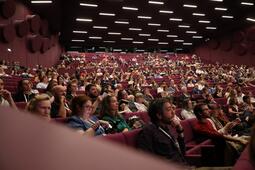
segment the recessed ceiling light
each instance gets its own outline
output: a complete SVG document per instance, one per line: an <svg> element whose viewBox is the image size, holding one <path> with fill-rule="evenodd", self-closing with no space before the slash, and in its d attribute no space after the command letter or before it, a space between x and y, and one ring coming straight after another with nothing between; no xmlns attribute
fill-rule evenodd
<svg viewBox="0 0 255 170"><path fill-rule="evenodd" d="M241 2L242 5L253 6L254 4L255 3L247 2Z"/></svg>
<svg viewBox="0 0 255 170"><path fill-rule="evenodd" d="M148 41L159 41L159 39L148 39Z"/></svg>
<svg viewBox="0 0 255 170"><path fill-rule="evenodd" d="M145 19L151 19L153 17L147 16L139 16L136 18Z"/></svg>
<svg viewBox="0 0 255 170"><path fill-rule="evenodd" d="M130 41L134 40L132 39L134 38L121 38L121 40Z"/></svg>
<svg viewBox="0 0 255 170"><path fill-rule="evenodd" d="M70 40L73 42L85 42L85 40L75 39Z"/></svg>
<svg viewBox="0 0 255 170"><path fill-rule="evenodd" d="M99 15L104 16L115 16L115 14L113 13L99 13Z"/></svg>
<svg viewBox="0 0 255 170"><path fill-rule="evenodd" d="M215 10L223 11L227 11L229 9L225 8L222 8L216 7Z"/></svg>
<svg viewBox="0 0 255 170"><path fill-rule="evenodd" d="M158 29L157 31L160 32L169 32L169 30Z"/></svg>
<svg viewBox="0 0 255 170"><path fill-rule="evenodd" d="M47 4L52 3L52 1L46 0L44 1L31 1L32 4Z"/></svg>
<svg viewBox="0 0 255 170"><path fill-rule="evenodd" d="M185 41L180 39L178 40L174 40L174 42L183 42Z"/></svg>
<svg viewBox="0 0 255 170"><path fill-rule="evenodd" d="M115 43L117 41L102 41L105 43Z"/></svg>
<svg viewBox="0 0 255 170"><path fill-rule="evenodd" d="M121 52L123 50L121 49L113 49L113 52Z"/></svg>
<svg viewBox="0 0 255 170"><path fill-rule="evenodd" d="M145 52L145 50L141 49L136 49L136 52Z"/></svg>
<svg viewBox="0 0 255 170"><path fill-rule="evenodd" d="M179 21L179 22L184 20L180 18L171 18L168 20L173 21Z"/></svg>
<svg viewBox="0 0 255 170"><path fill-rule="evenodd" d="M73 33L82 34L87 34L87 31L73 31Z"/></svg>
<svg viewBox="0 0 255 170"><path fill-rule="evenodd" d="M130 7L122 7L122 9L127 10L139 11L138 10L138 8Z"/></svg>
<svg viewBox="0 0 255 170"><path fill-rule="evenodd" d="M191 38L196 39L200 39L204 37L202 36L194 36Z"/></svg>
<svg viewBox="0 0 255 170"><path fill-rule="evenodd" d="M76 18L76 21L87 22L92 22L93 20L92 19L84 18Z"/></svg>
<svg viewBox="0 0 255 170"><path fill-rule="evenodd" d="M195 5L188 4L184 4L183 7L192 8L197 8L197 6Z"/></svg>
<svg viewBox="0 0 255 170"><path fill-rule="evenodd" d="M153 23L148 23L149 26L161 26L161 24Z"/></svg>
<svg viewBox="0 0 255 170"><path fill-rule="evenodd" d="M93 26L94 29L108 29L108 27L104 26Z"/></svg>
<svg viewBox="0 0 255 170"><path fill-rule="evenodd" d="M224 18L231 19L235 17L231 16L223 15L222 18Z"/></svg>
<svg viewBox="0 0 255 170"><path fill-rule="evenodd" d="M109 35L121 35L121 33L117 32L108 32Z"/></svg>
<svg viewBox="0 0 255 170"><path fill-rule="evenodd" d="M246 18L247 21L255 22L255 18Z"/></svg>
<svg viewBox="0 0 255 170"><path fill-rule="evenodd" d="M161 1L148 1L149 4L153 4L162 5L165 3Z"/></svg>
<svg viewBox="0 0 255 170"><path fill-rule="evenodd" d="M219 2L223 2L223 0L209 0L212 1Z"/></svg>
<svg viewBox="0 0 255 170"><path fill-rule="evenodd" d="M167 35L167 37L174 38L179 37L176 35Z"/></svg>
<svg viewBox="0 0 255 170"><path fill-rule="evenodd" d="M82 48L79 46L72 46L69 48Z"/></svg>
<svg viewBox="0 0 255 170"><path fill-rule="evenodd" d="M211 21L205 20L200 20L197 22L202 23L211 23Z"/></svg>
<svg viewBox="0 0 255 170"><path fill-rule="evenodd" d="M186 31L186 33L191 34L196 34L198 32L196 31Z"/></svg>
<svg viewBox="0 0 255 170"><path fill-rule="evenodd" d="M170 43L167 42L158 42L159 45L166 45Z"/></svg>
<svg viewBox="0 0 255 170"><path fill-rule="evenodd" d="M182 51L184 49L180 48L176 48L176 51Z"/></svg>
<svg viewBox="0 0 255 170"><path fill-rule="evenodd" d="M125 21L115 21L116 24L129 24L129 22Z"/></svg>
<svg viewBox="0 0 255 170"><path fill-rule="evenodd" d="M183 45L194 45L191 43L183 43Z"/></svg>
<svg viewBox="0 0 255 170"><path fill-rule="evenodd" d="M168 50L160 50L160 52L168 52Z"/></svg>
<svg viewBox="0 0 255 170"><path fill-rule="evenodd" d="M143 44L145 42L139 41L134 41L131 43L136 44Z"/></svg>
<svg viewBox="0 0 255 170"><path fill-rule="evenodd" d="M178 25L179 28L190 28L190 26L188 25Z"/></svg>
<svg viewBox="0 0 255 170"><path fill-rule="evenodd" d="M152 35L150 34L139 34L139 36L144 36L147 37Z"/></svg>
<svg viewBox="0 0 255 170"><path fill-rule="evenodd" d="M96 4L82 3L80 3L80 6L93 7L98 7L98 5Z"/></svg>
<svg viewBox="0 0 255 170"><path fill-rule="evenodd" d="M90 39L102 39L102 37L92 36L90 37L88 38Z"/></svg>
<svg viewBox="0 0 255 170"><path fill-rule="evenodd" d="M206 27L206 29L210 30L214 30L218 28L214 27Z"/></svg>
<svg viewBox="0 0 255 170"><path fill-rule="evenodd" d="M163 10L159 10L159 14L160 13L172 14L173 12L174 11Z"/></svg>
<svg viewBox="0 0 255 170"><path fill-rule="evenodd" d="M134 31L142 31L142 29L140 28L129 28L129 30Z"/></svg>
<svg viewBox="0 0 255 170"><path fill-rule="evenodd" d="M205 16L205 14L203 13L192 13L193 16Z"/></svg>

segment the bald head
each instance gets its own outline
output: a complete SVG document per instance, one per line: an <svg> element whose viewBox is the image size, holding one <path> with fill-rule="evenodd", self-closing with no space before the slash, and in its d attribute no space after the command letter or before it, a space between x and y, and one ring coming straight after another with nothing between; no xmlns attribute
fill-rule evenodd
<svg viewBox="0 0 255 170"><path fill-rule="evenodd" d="M61 85L58 85L53 87L52 92L55 97L59 97L67 95L66 94L66 87L65 87Z"/></svg>

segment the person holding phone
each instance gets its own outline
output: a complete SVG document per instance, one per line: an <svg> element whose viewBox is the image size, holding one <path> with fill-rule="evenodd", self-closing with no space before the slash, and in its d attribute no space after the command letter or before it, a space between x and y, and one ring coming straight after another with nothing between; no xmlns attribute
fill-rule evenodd
<svg viewBox="0 0 255 170"><path fill-rule="evenodd" d="M168 99L162 98L161 99L157 99L151 102L149 106L148 113L150 117L152 123L145 126L139 134L136 141L138 148L153 154L158 155L167 159L177 162L182 163L186 163L184 156L185 150L184 135L184 131L182 125L181 127L180 121L175 114L175 107ZM176 136L174 130L177 134Z"/></svg>
<svg viewBox="0 0 255 170"><path fill-rule="evenodd" d="M92 101L87 96L81 95L82 96L77 96L72 99L71 104L71 108L73 116L71 116L68 120L68 126L75 129L79 132L88 136L94 136L101 135L105 134L105 131L106 129L111 127L109 123L106 121L100 120L94 115L92 115L93 105L92 106Z"/></svg>

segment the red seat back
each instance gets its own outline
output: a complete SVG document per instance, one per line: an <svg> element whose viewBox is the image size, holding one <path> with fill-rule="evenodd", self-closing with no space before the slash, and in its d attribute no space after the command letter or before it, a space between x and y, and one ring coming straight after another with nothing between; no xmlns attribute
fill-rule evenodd
<svg viewBox="0 0 255 170"><path fill-rule="evenodd" d="M142 129L137 129L127 132L123 133L124 137L125 137L126 143L128 146L136 147L136 138L139 133L141 130Z"/></svg>

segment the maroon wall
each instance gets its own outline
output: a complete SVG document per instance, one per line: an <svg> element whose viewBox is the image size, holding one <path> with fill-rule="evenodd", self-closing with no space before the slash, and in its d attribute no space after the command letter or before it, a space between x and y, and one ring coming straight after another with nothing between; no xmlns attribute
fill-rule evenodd
<svg viewBox="0 0 255 170"><path fill-rule="evenodd" d="M253 26L246 29L236 32L230 34L218 39L214 39L209 41L203 45L195 49L195 53L199 56L200 56L202 60L212 63L218 62L223 63L228 63L240 65L243 64L253 66L255 65L255 58L254 60L255 54L255 26Z"/></svg>
<svg viewBox="0 0 255 170"><path fill-rule="evenodd" d="M22 4L18 2L12 1L15 6L15 11L11 17L4 16L3 11L5 7L3 7L3 3L0 4L1 9L0 20L0 27L4 27L7 24L12 24L14 27L17 20L27 22L26 27L21 30L21 36L15 28L15 33L14 38L7 42L3 37L3 29L0 30L0 60L5 59L3 60L10 61L16 61L20 62L20 65L27 66L33 66L37 64L40 64L44 66L51 66L57 62L61 53L61 47L59 43L57 35L51 35L48 29L48 24L46 20L43 20L38 17L35 23L33 20L30 24L28 17L36 14L32 14L30 10ZM35 36L39 36L39 41L32 43L30 38ZM47 40L44 43L44 47L42 44L43 40ZM10 52L6 49L10 48L12 51ZM35 48L36 45L37 49L33 49L32 46ZM38 28L38 22L39 24L39 31ZM10 6L5 8L10 8L11 4ZM8 10L11 11L11 9ZM10 31L7 32L10 33Z"/></svg>

